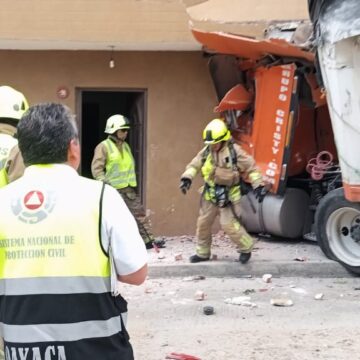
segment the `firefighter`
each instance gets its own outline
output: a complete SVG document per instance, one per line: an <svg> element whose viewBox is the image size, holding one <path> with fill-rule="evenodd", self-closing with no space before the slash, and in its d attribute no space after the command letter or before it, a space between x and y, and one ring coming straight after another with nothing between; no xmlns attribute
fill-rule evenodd
<svg viewBox="0 0 360 360"><path fill-rule="evenodd" d="M26 110L28 109L28 103L24 95L20 92L9 86L0 86L0 187L4 186L9 182L13 181L21 176L25 169L22 158L17 145L17 140L15 137L17 124Z"/></svg>
<svg viewBox="0 0 360 360"><path fill-rule="evenodd" d="M129 144L125 141L127 137L130 126L128 118L122 115L116 114L108 118L106 123L105 132L109 137L96 146L92 162L91 169L94 178L105 182L117 189L137 221L140 233L148 250L154 246L163 248L165 244L164 240L159 240L155 239L151 231L150 221L145 215L135 188L137 184L134 159Z"/></svg>
<svg viewBox="0 0 360 360"><path fill-rule="evenodd" d="M89 360L106 359L134 360L133 352L125 325L127 303L118 293L117 281L133 285L141 285L147 276L147 253L133 216L115 189L101 182L79 176L77 170L80 160L80 148L77 129L74 116L67 107L61 104L48 103L32 106L24 115L18 126L19 145L26 167L24 176L0 190L0 231L1 237L0 256L1 292L0 313L1 335L4 339L5 359L85 359Z"/></svg>
<svg viewBox="0 0 360 360"><path fill-rule="evenodd" d="M209 260L211 253L211 227L218 213L220 214L220 223L223 230L237 246L240 253L239 261L244 264L250 259L253 246L253 240L242 225L240 221L240 204L241 192L239 184L242 179L251 184L259 203L263 200L266 193L264 180L262 174L256 166L254 159L237 144L233 142L231 135L224 121L220 119L213 119L205 128L203 132L203 138L205 146L186 167L180 181L180 189L185 194L190 188L193 179L200 170L205 182L203 189L199 216L197 222L196 234L197 238L196 253L189 258L190 262L195 263Z"/></svg>

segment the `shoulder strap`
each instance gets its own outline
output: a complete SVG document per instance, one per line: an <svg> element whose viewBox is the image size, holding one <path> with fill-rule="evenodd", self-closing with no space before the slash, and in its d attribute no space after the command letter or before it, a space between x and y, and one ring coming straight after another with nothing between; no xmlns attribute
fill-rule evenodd
<svg viewBox="0 0 360 360"><path fill-rule="evenodd" d="M205 149L202 155L202 160L201 158L202 164L203 166L210 152L210 149L209 144Z"/></svg>
<svg viewBox="0 0 360 360"><path fill-rule="evenodd" d="M232 164L232 165L237 167L237 155L235 150L233 141L229 141L228 144L228 146L231 158Z"/></svg>
<svg viewBox="0 0 360 360"><path fill-rule="evenodd" d="M103 252L107 257L109 256L108 252L104 249L102 242L101 230L102 220L103 211L102 213L103 201L103 199L105 187L105 182L102 182L101 193L100 191L99 209L99 217L98 232L100 244L100 246Z"/></svg>

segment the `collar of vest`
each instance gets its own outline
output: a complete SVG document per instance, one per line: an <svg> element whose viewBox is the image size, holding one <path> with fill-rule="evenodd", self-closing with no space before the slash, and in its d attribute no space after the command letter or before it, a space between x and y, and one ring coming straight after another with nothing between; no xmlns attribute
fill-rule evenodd
<svg viewBox="0 0 360 360"><path fill-rule="evenodd" d="M39 164L33 165L26 167L24 174L25 175L31 175L41 174L39 175L48 174L52 174L56 176L60 176L58 174L62 174L67 173L73 175L78 176L78 174L76 170L69 165L64 163L65 164Z"/></svg>
<svg viewBox="0 0 360 360"><path fill-rule="evenodd" d="M109 139L117 145L118 145L118 146L123 144L125 141L119 139L115 136L113 135L109 135L108 138Z"/></svg>

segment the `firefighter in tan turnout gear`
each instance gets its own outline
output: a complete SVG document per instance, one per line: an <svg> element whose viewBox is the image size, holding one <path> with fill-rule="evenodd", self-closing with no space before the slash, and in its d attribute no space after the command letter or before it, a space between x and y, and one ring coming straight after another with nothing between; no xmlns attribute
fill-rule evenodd
<svg viewBox="0 0 360 360"><path fill-rule="evenodd" d="M206 145L187 166L181 177L180 188L184 194L188 191L195 176L200 170L205 182L202 192L200 212L197 222L196 236L197 236L196 254L192 255L189 260L193 263L209 260L211 253L211 244L212 238L211 227L218 213L220 213L220 223L223 230L238 247L240 254L239 261L244 264L250 259L253 246L253 239L247 232L240 222L240 200L241 196L240 183L241 179L251 184L257 199L260 203L266 194L265 185L262 175L255 163L254 159L232 140L231 135L224 121L220 119L213 119L205 128L203 132L203 140Z"/></svg>
<svg viewBox="0 0 360 360"><path fill-rule="evenodd" d="M28 103L24 95L20 92L9 86L0 86L0 187L2 187L22 176L25 168L22 158L17 145L17 139L15 138L16 128L17 124L24 113L28 108Z"/></svg>
<svg viewBox="0 0 360 360"><path fill-rule="evenodd" d="M130 122L124 115L116 114L108 118L106 123L105 132L109 137L96 146L91 167L92 174L95 179L103 181L117 189L137 221L140 233L145 243L147 249L153 248L154 244L158 247L164 247L165 243L164 240L156 240L151 231L150 221L145 215L138 196L135 189L137 185L135 167L135 163L130 146L125 140L130 128Z"/></svg>

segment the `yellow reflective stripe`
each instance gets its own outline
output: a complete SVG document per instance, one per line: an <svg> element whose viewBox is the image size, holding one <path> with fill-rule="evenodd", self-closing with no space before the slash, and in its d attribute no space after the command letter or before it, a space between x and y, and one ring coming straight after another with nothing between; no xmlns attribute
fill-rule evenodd
<svg viewBox="0 0 360 360"><path fill-rule="evenodd" d="M9 183L8 178L7 172L6 172L5 168L2 168L0 171L0 188L5 186Z"/></svg>
<svg viewBox="0 0 360 360"><path fill-rule="evenodd" d="M196 254L201 257L206 258L208 258L210 255L211 251L209 246L203 246L197 245L196 248Z"/></svg>
<svg viewBox="0 0 360 360"><path fill-rule="evenodd" d="M253 240L250 235L245 234L241 236L240 241L240 242L242 246L242 250L251 250L253 246Z"/></svg>
<svg viewBox="0 0 360 360"><path fill-rule="evenodd" d="M254 171L249 174L249 178L251 182L254 182L258 180L262 179L262 176L260 172L258 171Z"/></svg>

